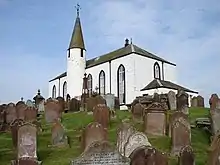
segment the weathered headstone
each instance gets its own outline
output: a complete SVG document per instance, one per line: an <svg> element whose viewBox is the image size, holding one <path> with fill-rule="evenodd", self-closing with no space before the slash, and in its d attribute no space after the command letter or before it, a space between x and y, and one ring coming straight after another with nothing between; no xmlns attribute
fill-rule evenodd
<svg viewBox="0 0 220 165"><path fill-rule="evenodd" d="M62 125L59 121L57 121L53 124L51 132L52 134L52 144L53 146L62 147L68 146L68 138L65 134L65 131Z"/></svg>
<svg viewBox="0 0 220 165"><path fill-rule="evenodd" d="M96 105L101 104L106 104L106 100L101 96L98 95L94 97L90 97L86 99L86 107L87 111L93 111L93 109Z"/></svg>
<svg viewBox="0 0 220 165"><path fill-rule="evenodd" d="M138 103L133 106L132 107L132 117L133 121L143 121L144 107L141 103Z"/></svg>
<svg viewBox="0 0 220 165"><path fill-rule="evenodd" d="M13 146L15 148L17 148L17 144L18 140L17 141L18 137L18 128L22 125L24 124L24 120L20 119L15 119L14 121L10 123L11 130L11 134Z"/></svg>
<svg viewBox="0 0 220 165"><path fill-rule="evenodd" d="M145 133L153 135L164 135L166 134L167 118L167 112L163 105L160 103L155 102L151 104L145 109L144 121Z"/></svg>
<svg viewBox="0 0 220 165"><path fill-rule="evenodd" d="M200 107L204 107L204 98L203 97L199 95L198 97L197 95L197 101L198 105L196 106Z"/></svg>
<svg viewBox="0 0 220 165"><path fill-rule="evenodd" d="M69 105L69 111L72 112L76 112L80 111L80 101L75 98L72 98L69 103L70 107Z"/></svg>
<svg viewBox="0 0 220 165"><path fill-rule="evenodd" d="M191 100L191 107L198 107L198 102L197 97L193 97Z"/></svg>
<svg viewBox="0 0 220 165"><path fill-rule="evenodd" d="M104 128L108 128L110 120L110 112L108 107L104 104L99 104L95 106L93 110L93 113L94 121L100 123Z"/></svg>
<svg viewBox="0 0 220 165"><path fill-rule="evenodd" d="M179 153L182 147L186 146L191 144L191 129L189 121L186 119L184 115L176 115L174 119L174 116L173 119L171 123L171 133L172 149L171 153L174 155L179 155Z"/></svg>
<svg viewBox="0 0 220 165"><path fill-rule="evenodd" d="M178 160L179 164L180 165L195 165L195 156L194 156L192 147L187 145L188 146L184 146L180 151L179 155L180 155Z"/></svg>
<svg viewBox="0 0 220 165"><path fill-rule="evenodd" d="M128 123L122 123L119 127L117 131L117 148L118 150L121 154L122 155L124 156L124 147L126 143L127 142L129 137L136 132L136 130L133 126Z"/></svg>
<svg viewBox="0 0 220 165"><path fill-rule="evenodd" d="M212 94L209 100L210 107L210 111L211 111L217 108L218 109L217 107L219 107L218 102L219 98L217 94Z"/></svg>
<svg viewBox="0 0 220 165"><path fill-rule="evenodd" d="M17 113L15 105L16 104L10 103L7 105L6 112L6 120L7 124L9 124L15 120L16 118L17 120Z"/></svg>
<svg viewBox="0 0 220 165"><path fill-rule="evenodd" d="M219 121L220 117L220 110L216 109L211 111L213 112L211 113L210 114L212 132L213 135L217 134L220 130L220 119Z"/></svg>
<svg viewBox="0 0 220 165"><path fill-rule="evenodd" d="M93 142L98 141L103 141L107 140L107 130L100 124L96 122L91 122L93 123L88 124L84 130L83 129L81 141L82 149L84 152Z"/></svg>
<svg viewBox="0 0 220 165"><path fill-rule="evenodd" d="M61 111L64 112L65 108L65 101L63 97L59 96L58 98L57 96L57 99L61 107Z"/></svg>
<svg viewBox="0 0 220 165"><path fill-rule="evenodd" d="M130 165L130 162L128 158L124 157L116 150L112 147L111 147L109 143L104 141L99 141L101 142L95 142L89 146L88 150L84 151L81 156L72 161L71 160L71 165L94 165L92 164L99 165Z"/></svg>
<svg viewBox="0 0 220 165"><path fill-rule="evenodd" d="M137 132L133 134L129 136L129 137L125 145L124 146L124 156L129 157L132 152L137 148L143 146L151 146L151 144L149 142L147 137L144 133L140 132Z"/></svg>
<svg viewBox="0 0 220 165"><path fill-rule="evenodd" d="M134 149L133 153L130 155L131 163L130 165L168 165L168 159L166 154L162 152L161 152L154 148L149 146L141 146L143 147L138 147L135 151Z"/></svg>
<svg viewBox="0 0 220 165"><path fill-rule="evenodd" d="M37 120L37 114L38 112L36 108L32 106L28 106L27 108L26 106L25 113L25 121L27 121L31 122Z"/></svg>
<svg viewBox="0 0 220 165"><path fill-rule="evenodd" d="M20 101L16 104L17 118L20 119L24 120L25 118L25 111L27 107L25 103L22 101Z"/></svg>
<svg viewBox="0 0 220 165"><path fill-rule="evenodd" d="M208 163L206 164L211 165L219 165L220 163L219 156L220 158L220 135L218 134L219 135L214 135L211 145L209 148L209 149Z"/></svg>
<svg viewBox="0 0 220 165"><path fill-rule="evenodd" d="M185 91L181 90L178 90L178 92L176 96L177 100L177 109L178 111L182 111L184 113L188 115L189 113L189 104L188 95Z"/></svg>
<svg viewBox="0 0 220 165"><path fill-rule="evenodd" d="M107 94L103 97L105 97L107 107L111 110L114 110L115 106L115 98L114 94L109 94L111 93Z"/></svg>
<svg viewBox="0 0 220 165"><path fill-rule="evenodd" d="M6 109L7 105L3 104L5 105L0 105L0 132L5 132L7 127L6 124L7 126L6 121Z"/></svg>
<svg viewBox="0 0 220 165"><path fill-rule="evenodd" d="M61 119L61 107L58 101L59 100L53 99L48 99L45 104L45 119L48 123L52 123L56 121L57 120Z"/></svg>

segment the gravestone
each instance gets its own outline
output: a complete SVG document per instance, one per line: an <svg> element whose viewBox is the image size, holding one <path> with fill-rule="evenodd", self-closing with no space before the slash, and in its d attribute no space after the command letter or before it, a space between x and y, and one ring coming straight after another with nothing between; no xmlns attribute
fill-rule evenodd
<svg viewBox="0 0 220 165"><path fill-rule="evenodd" d="M108 128L110 120L110 112L108 107L104 104L99 104L95 106L93 110L93 115L94 121L100 123L104 128Z"/></svg>
<svg viewBox="0 0 220 165"><path fill-rule="evenodd" d="M61 107L58 101L59 100L53 99L48 99L45 104L45 119L48 123L52 123L56 121L57 120L61 119Z"/></svg>
<svg viewBox="0 0 220 165"><path fill-rule="evenodd" d="M185 113L178 111L173 112L175 113L170 114L169 121L169 137L171 137L171 134L172 124L175 123L175 120L179 120L179 118L183 118L184 120L188 120L188 115L184 114Z"/></svg>
<svg viewBox="0 0 220 165"><path fill-rule="evenodd" d="M93 111L93 109L96 105L101 104L105 104L106 106L106 100L101 96L98 95L94 97L90 97L86 99L86 107L87 111Z"/></svg>
<svg viewBox="0 0 220 165"><path fill-rule="evenodd" d="M107 107L111 110L114 110L115 108L115 98L114 94L109 94L111 93L107 94L103 97L105 98Z"/></svg>
<svg viewBox="0 0 220 165"><path fill-rule="evenodd" d="M151 146L151 144L149 142L147 137L144 133L140 132L137 132L133 134L129 136L129 137L125 145L124 146L124 156L129 157L130 155L136 148L144 146Z"/></svg>
<svg viewBox="0 0 220 165"><path fill-rule="evenodd" d="M28 106L25 110L25 121L30 121L28 122L36 121L37 120L37 116L38 112L36 108L32 106Z"/></svg>
<svg viewBox="0 0 220 165"><path fill-rule="evenodd" d="M14 121L16 118L17 120L17 114L15 104L11 103L10 102L7 106L6 111L6 123L10 125L10 123Z"/></svg>
<svg viewBox="0 0 220 165"><path fill-rule="evenodd" d="M172 110L176 110L176 95L174 91L169 91L167 97L168 97L169 109Z"/></svg>
<svg viewBox="0 0 220 165"><path fill-rule="evenodd" d="M211 111L213 112L211 114L210 112L211 122L212 134L214 135L218 133L220 130L220 119L219 121L220 117L220 110L216 109Z"/></svg>
<svg viewBox="0 0 220 165"><path fill-rule="evenodd" d="M22 125L24 124L24 120L20 119L15 119L14 121L10 123L11 133L12 141L14 149L15 148L17 148L18 136L18 128Z"/></svg>
<svg viewBox="0 0 220 165"><path fill-rule="evenodd" d="M195 165L195 156L194 156L192 147L187 145L188 146L184 146L180 151L179 155L180 155L178 160L179 164L180 165Z"/></svg>
<svg viewBox="0 0 220 165"><path fill-rule="evenodd" d="M132 107L132 117L133 121L143 121L144 107L141 103L138 103L133 106Z"/></svg>
<svg viewBox="0 0 220 165"><path fill-rule="evenodd" d="M211 111L217 108L219 106L217 105L218 103L219 98L217 94L212 94L209 100L210 107L210 111Z"/></svg>
<svg viewBox="0 0 220 165"><path fill-rule="evenodd" d="M63 147L68 146L68 138L65 134L64 128L63 128L62 124L58 121L56 121L53 125L51 130L52 136L52 146Z"/></svg>
<svg viewBox="0 0 220 165"><path fill-rule="evenodd" d="M219 135L214 135L214 136L208 151L208 165L219 165L220 163L219 156L220 158L220 135L218 134Z"/></svg>
<svg viewBox="0 0 220 165"><path fill-rule="evenodd" d="M130 162L128 158L124 157L116 150L112 147L111 147L109 143L105 141L101 141L99 142L95 142L89 146L88 150L82 153L82 155L75 159L76 160L71 161L71 165L111 165L130 165Z"/></svg>
<svg viewBox="0 0 220 165"><path fill-rule="evenodd" d="M72 98L69 103L70 104L69 111L72 112L76 112L80 111L80 101L75 98Z"/></svg>
<svg viewBox="0 0 220 165"><path fill-rule="evenodd" d="M198 107L198 102L197 97L193 97L191 100L191 107Z"/></svg>
<svg viewBox="0 0 220 165"><path fill-rule="evenodd" d="M5 132L7 127L6 124L6 109L7 105L3 104L5 105L0 105L0 132Z"/></svg>
<svg viewBox="0 0 220 165"><path fill-rule="evenodd" d="M130 155L131 163L130 165L168 165L168 158L166 154L162 152L161 152L154 148L149 146L141 146L143 147L138 147L136 150L132 151L134 152Z"/></svg>
<svg viewBox="0 0 220 165"><path fill-rule="evenodd" d="M162 136L166 134L167 120L167 112L163 105L160 103L155 102L151 104L145 109L144 122L145 133L152 135L157 135Z"/></svg>
<svg viewBox="0 0 220 165"><path fill-rule="evenodd" d="M114 102L115 106L114 108L117 110L121 109L120 108L120 102L118 97L115 97L115 104Z"/></svg>
<svg viewBox="0 0 220 165"><path fill-rule="evenodd" d="M44 103L45 105L45 100L43 100L39 102L38 107L38 111L41 112L45 112L45 107Z"/></svg>
<svg viewBox="0 0 220 165"><path fill-rule="evenodd" d="M61 111L64 112L65 108L65 101L63 97L60 96L56 98L58 101L61 107Z"/></svg>
<svg viewBox="0 0 220 165"><path fill-rule="evenodd" d="M31 100L27 100L26 103L27 106L30 107L34 107L35 105L34 104Z"/></svg>
<svg viewBox="0 0 220 165"><path fill-rule="evenodd" d="M93 122L89 124L88 124L84 130L83 129L81 142L82 148L82 150L85 151L93 142L98 141L103 141L107 140L107 131L102 125L97 122Z"/></svg>
<svg viewBox="0 0 220 165"><path fill-rule="evenodd" d="M122 155L124 156L124 147L130 136L131 135L135 133L136 131L135 127L134 127L128 123L122 123L119 127L117 131L117 148L118 150L121 154Z"/></svg>
<svg viewBox="0 0 220 165"><path fill-rule="evenodd" d="M176 96L177 100L177 109L178 111L182 111L184 113L188 115L189 113L189 107L188 98L188 94L182 90L178 90L178 92Z"/></svg>
<svg viewBox="0 0 220 165"><path fill-rule="evenodd" d="M179 155L179 153L182 147L186 146L191 144L191 129L189 121L183 116L185 115L176 115L175 119L170 123L171 125L171 133L172 149L171 153L174 155Z"/></svg>
<svg viewBox="0 0 220 165"><path fill-rule="evenodd" d="M204 98L203 97L199 95L198 97L197 95L197 101L198 105L196 106L204 108Z"/></svg>
<svg viewBox="0 0 220 165"><path fill-rule="evenodd" d="M17 118L20 119L24 120L25 118L25 111L27 107L25 103L22 101L20 101L16 104Z"/></svg>

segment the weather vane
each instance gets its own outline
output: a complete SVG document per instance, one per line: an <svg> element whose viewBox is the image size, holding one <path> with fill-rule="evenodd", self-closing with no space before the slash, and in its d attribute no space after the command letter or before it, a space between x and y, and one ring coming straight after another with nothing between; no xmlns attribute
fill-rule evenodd
<svg viewBox="0 0 220 165"><path fill-rule="evenodd" d="M78 2L77 5L75 7L77 11L77 17L79 17L79 11L81 8Z"/></svg>

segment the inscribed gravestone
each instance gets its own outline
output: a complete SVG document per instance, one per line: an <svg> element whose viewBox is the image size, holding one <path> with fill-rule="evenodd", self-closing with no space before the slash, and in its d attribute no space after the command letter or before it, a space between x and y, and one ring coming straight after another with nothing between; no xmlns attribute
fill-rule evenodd
<svg viewBox="0 0 220 165"><path fill-rule="evenodd" d="M211 145L209 149L208 160L208 165L219 165L220 163L219 156L220 158L220 135L218 134L219 135L214 135Z"/></svg>
<svg viewBox="0 0 220 165"><path fill-rule="evenodd" d="M45 120L49 123L51 123L59 119L61 119L61 107L58 101L59 100L53 99L48 99L45 104Z"/></svg>
<svg viewBox="0 0 220 165"><path fill-rule="evenodd" d="M15 148L17 148L17 144L18 140L17 141L18 137L18 128L22 125L24 124L24 120L20 119L16 119L12 122L11 122L10 126L11 130L11 134L13 146Z"/></svg>
<svg viewBox="0 0 220 165"><path fill-rule="evenodd" d="M143 146L151 146L151 144L149 142L147 137L144 133L140 132L137 132L133 134L129 136L129 137L125 145L124 146L124 155L127 157L129 157L132 152L137 148Z"/></svg>
<svg viewBox="0 0 220 165"><path fill-rule="evenodd" d="M107 94L103 97L105 97L107 107L111 110L114 110L115 104L115 98L114 94Z"/></svg>
<svg viewBox="0 0 220 165"><path fill-rule="evenodd" d="M138 103L133 106L132 107L132 119L135 121L143 121L144 107L141 103Z"/></svg>
<svg viewBox="0 0 220 165"><path fill-rule="evenodd" d="M110 165L129 165L130 163L129 159L125 157L122 156L118 151L111 147L109 143L104 141L99 141L101 142L96 142L90 145L87 151L86 151L79 157L72 161L71 160L71 165Z"/></svg>
<svg viewBox="0 0 220 165"><path fill-rule="evenodd" d="M189 121L185 119L186 118L180 115L177 115L176 117L171 124L171 132L172 150L172 154L175 155L179 155L179 153L182 147L186 146L191 144L191 129Z"/></svg>
<svg viewBox="0 0 220 165"><path fill-rule="evenodd" d="M124 147L126 143L128 140L129 136L136 132L136 130L133 126L128 123L122 123L119 127L117 131L117 148L118 150L121 154L122 155L124 156Z"/></svg>
<svg viewBox="0 0 220 165"><path fill-rule="evenodd" d="M11 103L10 102L7 106L6 111L6 120L7 124L9 124L15 120L16 118L17 120L17 114L15 104Z"/></svg>
<svg viewBox="0 0 220 165"><path fill-rule="evenodd" d="M166 134L167 118L167 114L166 110L162 104L156 102L151 104L145 109L144 122L145 133L153 135L164 135Z"/></svg>
<svg viewBox="0 0 220 165"><path fill-rule="evenodd" d="M83 151L87 149L93 142L98 141L103 141L107 140L107 133L103 126L100 124L96 122L91 122L93 123L88 124L84 130L83 129L82 136L82 142L81 140L82 145L82 149Z"/></svg>
<svg viewBox="0 0 220 165"><path fill-rule="evenodd" d="M188 146L184 146L180 151L179 155L180 155L178 160L179 164L180 165L195 165L195 159L194 161L195 157L194 156L192 147L187 145Z"/></svg>
<svg viewBox="0 0 220 165"><path fill-rule="evenodd" d="M35 126L29 123L28 123L21 125L18 130L18 159L22 158L26 158L26 157L34 159L37 159L37 130Z"/></svg>
<svg viewBox="0 0 220 165"><path fill-rule="evenodd" d="M139 147L135 150L133 152L130 156L131 162L131 164L129 165L168 165L168 159L166 154L157 150L158 149L153 148L149 146L141 146L143 147Z"/></svg>
<svg viewBox="0 0 220 165"><path fill-rule="evenodd" d="M87 111L93 111L93 109L96 105L101 104L106 104L106 100L101 96L97 95L98 96L87 98L86 101L86 105Z"/></svg>
<svg viewBox="0 0 220 165"><path fill-rule="evenodd" d="M65 134L64 128L63 128L62 124L58 121L56 121L53 125L51 130L52 134L52 145L55 146L61 147L64 146L68 145L68 139L66 135Z"/></svg>
<svg viewBox="0 0 220 165"><path fill-rule="evenodd" d="M170 110L176 110L176 95L174 91L169 91L167 97L168 97L168 101Z"/></svg>
<svg viewBox="0 0 220 165"><path fill-rule="evenodd" d="M177 98L177 109L178 111L182 111L184 113L188 115L189 113L189 109L188 105L189 107L188 98L188 94L182 90L178 90L178 92L176 96Z"/></svg>
<svg viewBox="0 0 220 165"><path fill-rule="evenodd" d="M95 106L93 110L93 113L94 121L100 123L104 128L108 128L110 120L110 112L108 107L104 104L99 104Z"/></svg>

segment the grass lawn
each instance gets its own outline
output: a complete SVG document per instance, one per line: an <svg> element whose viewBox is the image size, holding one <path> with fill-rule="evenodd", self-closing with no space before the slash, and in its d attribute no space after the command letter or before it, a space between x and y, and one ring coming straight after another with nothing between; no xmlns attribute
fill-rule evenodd
<svg viewBox="0 0 220 165"><path fill-rule="evenodd" d="M37 153L38 155L38 159L42 161L44 165L69 165L71 160L80 155L81 152L79 139L83 127L92 122L92 115L88 115L83 112L75 113L63 114L63 124L70 139L71 148L60 148L62 149L55 148L51 148L47 147L50 143L51 140L50 125L45 124L44 120L42 118L42 126L44 131L39 133L38 138L38 149ZM194 128L192 131L192 144L196 157L196 165L204 165L207 159L207 150L209 146L209 137L203 129ZM0 165L10 165L10 160L15 158L14 150L13 152L11 137L10 133L0 134ZM130 119L131 117L130 113L126 111L117 111L117 119L111 121L109 128L109 140L113 146L116 142L116 131L118 126L122 120L128 118ZM149 137L149 140L153 146L160 150L165 152L169 152L171 145L170 146L171 141L169 137ZM192 123L196 118L201 117L208 117L208 109L202 108L190 108L190 119ZM169 157L170 165L175 165L177 162L177 158ZM135 123L136 130L142 131L143 127L141 124Z"/></svg>

